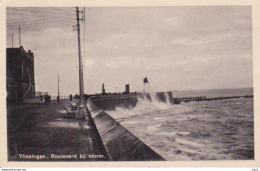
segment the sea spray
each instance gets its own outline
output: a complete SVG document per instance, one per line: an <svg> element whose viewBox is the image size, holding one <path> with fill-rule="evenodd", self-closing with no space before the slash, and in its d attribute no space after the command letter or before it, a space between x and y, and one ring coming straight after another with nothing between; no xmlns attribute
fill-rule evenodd
<svg viewBox="0 0 260 171"><path fill-rule="evenodd" d="M166 104L171 105L170 98L169 94L166 92L164 94L166 100Z"/></svg>
<svg viewBox="0 0 260 171"><path fill-rule="evenodd" d="M116 107L115 110L110 111L106 111L113 117L114 116L116 116L117 119L122 119L128 117L132 117L140 115L148 114L152 114L154 112L159 112L162 110L168 109L172 107L171 106L169 95L167 93L165 94L166 102L167 103L162 102L157 96L156 92L153 92L150 87L147 77L145 77L144 80L144 87L143 94L142 98L140 97L137 98L137 103L135 107L131 108L120 107Z"/></svg>
<svg viewBox="0 0 260 171"><path fill-rule="evenodd" d="M105 111L113 117L115 117L120 120L128 117L135 117L135 116L151 114L161 112L159 111L170 109L172 108L172 105L170 103L168 104L164 102L158 100L155 93L153 93L150 95L151 99L150 99L145 95L144 94L143 98L137 98L137 103L135 107L126 108L124 107L117 107L113 110L107 111Z"/></svg>
<svg viewBox="0 0 260 171"><path fill-rule="evenodd" d="M160 101L157 96L156 93L151 90L149 83L145 83L144 86L145 90L144 91L144 98L147 98L147 94L149 97L151 102L153 103L156 102L154 103L160 102Z"/></svg>

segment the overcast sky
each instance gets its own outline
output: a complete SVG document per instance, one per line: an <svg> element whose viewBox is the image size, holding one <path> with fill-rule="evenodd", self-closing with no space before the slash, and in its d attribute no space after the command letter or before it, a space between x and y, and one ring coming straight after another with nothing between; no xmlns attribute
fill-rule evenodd
<svg viewBox="0 0 260 171"><path fill-rule="evenodd" d="M124 91L125 84L130 84L130 91L143 91L143 78L147 76L152 90L157 91L196 89L230 88L253 87L252 60L252 34L251 7L243 7L149 7L113 8L109 7L103 8L86 8L85 43L85 54L84 50L84 24L81 23L81 33L82 55L85 62L84 71L84 81L85 93L100 93L103 82L107 92L116 92L116 86L118 91ZM72 25L76 24L75 15L75 8L7 8L7 47L11 47L11 35L14 34L14 46L18 48L18 27L21 26L22 38L22 45L26 51L32 50L35 56L35 67L36 91L46 91L53 95L57 95L57 75L60 74L60 87L61 95L65 95L78 93L78 64L77 33L72 31Z"/></svg>

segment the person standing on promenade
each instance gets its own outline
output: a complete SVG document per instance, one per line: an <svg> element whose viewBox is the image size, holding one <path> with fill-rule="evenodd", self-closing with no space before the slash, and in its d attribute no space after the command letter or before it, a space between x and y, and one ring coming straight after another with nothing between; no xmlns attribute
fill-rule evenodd
<svg viewBox="0 0 260 171"><path fill-rule="evenodd" d="M51 97L52 96L48 95L48 104L50 104Z"/></svg>
<svg viewBox="0 0 260 171"><path fill-rule="evenodd" d="M58 95L57 97L57 101L59 104L60 100L60 97Z"/></svg>
<svg viewBox="0 0 260 171"><path fill-rule="evenodd" d="M44 99L45 105L47 105L48 101L48 96L46 95L45 94Z"/></svg>

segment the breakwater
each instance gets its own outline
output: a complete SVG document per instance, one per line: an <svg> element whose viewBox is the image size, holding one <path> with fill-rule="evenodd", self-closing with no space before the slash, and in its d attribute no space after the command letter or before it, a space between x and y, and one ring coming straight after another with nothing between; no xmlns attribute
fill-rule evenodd
<svg viewBox="0 0 260 171"><path fill-rule="evenodd" d="M140 94L136 94L134 95L111 95L99 96L95 96L91 98L92 100L100 109L105 110L113 110L117 107L123 107L127 108L131 106L132 107L133 107L137 104L138 100L138 97L142 98L144 97Z"/></svg>
<svg viewBox="0 0 260 171"><path fill-rule="evenodd" d="M170 104L180 104L181 102L200 101L207 101L220 100L238 98L253 98L253 95L249 95L231 96L223 96L215 97L199 96L201 95L195 96L181 96L175 97L172 92L159 92L151 94L147 93L143 94L142 93L134 94L113 95L106 95L92 96L93 101L95 101L95 104L100 108L104 110L113 110L117 107L124 107L126 108L131 107L135 107L138 101L138 98L146 98L150 100L154 100L159 101Z"/></svg>

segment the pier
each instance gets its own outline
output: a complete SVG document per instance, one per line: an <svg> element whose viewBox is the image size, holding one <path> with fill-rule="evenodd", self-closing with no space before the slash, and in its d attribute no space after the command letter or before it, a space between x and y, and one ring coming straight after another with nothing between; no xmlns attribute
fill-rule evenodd
<svg viewBox="0 0 260 171"><path fill-rule="evenodd" d="M222 97L218 97L208 98L205 96L198 96L186 97L182 97L172 98L172 102L175 104L179 104L181 102L199 101L205 101L220 100L228 99L237 98L253 98L253 95L246 95L244 96L234 96Z"/></svg>
<svg viewBox="0 0 260 171"><path fill-rule="evenodd" d="M171 92L158 92L157 91L156 96L159 101L166 102L167 95L171 104L180 104L182 102L199 101L204 101L221 100L227 99L240 98L253 98L253 95L249 95L233 96L225 96L213 97L209 97L201 95L195 96L191 96L175 97L173 93ZM150 98L150 96L148 93L147 97Z"/></svg>
<svg viewBox="0 0 260 171"><path fill-rule="evenodd" d="M130 106L134 107L138 101L138 98L144 98L145 95L147 99L151 100L150 94L148 93L144 94L140 93L133 93L131 94L118 94L104 95L100 95L86 96L86 98L92 97L92 99L101 109L106 110L114 110L116 106L128 107ZM215 97L199 96L194 96L174 97L172 93L173 92L167 92L168 99L171 104L180 104L181 102L200 101L207 101L220 100L238 98L253 98L253 95L230 96ZM166 96L166 92L156 92L155 95L157 100L163 102L167 103Z"/></svg>

